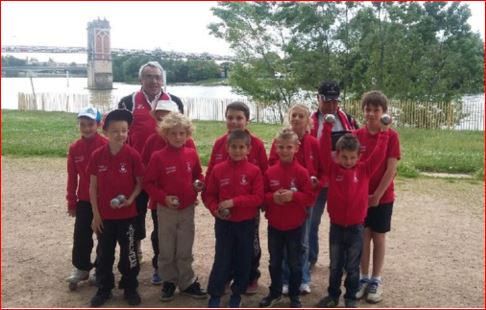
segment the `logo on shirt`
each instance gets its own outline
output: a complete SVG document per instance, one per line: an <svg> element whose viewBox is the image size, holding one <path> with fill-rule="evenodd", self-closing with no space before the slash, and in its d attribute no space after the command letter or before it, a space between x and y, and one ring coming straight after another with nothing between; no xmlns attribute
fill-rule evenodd
<svg viewBox="0 0 486 310"><path fill-rule="evenodd" d="M366 151L366 145L361 145L360 148L360 153L365 153Z"/></svg>
<svg viewBox="0 0 486 310"><path fill-rule="evenodd" d="M338 182L342 182L344 178L344 176L342 175L337 175L335 180Z"/></svg>
<svg viewBox="0 0 486 310"><path fill-rule="evenodd" d="M280 181L278 180L271 179L270 181L269 179L270 187L274 188L272 187L280 187Z"/></svg>
<svg viewBox="0 0 486 310"><path fill-rule="evenodd" d="M359 181L359 179L357 177L356 172L354 172L353 181L354 183L358 183Z"/></svg>
<svg viewBox="0 0 486 310"><path fill-rule="evenodd" d="M77 163L82 162L84 160L84 156L80 155L82 156L75 156L74 158L74 162Z"/></svg>
<svg viewBox="0 0 486 310"><path fill-rule="evenodd" d="M127 172L127 164L125 163L120 163L119 172L123 174L126 174Z"/></svg>
<svg viewBox="0 0 486 310"><path fill-rule="evenodd" d="M247 185L248 183L247 177L244 173L241 177L240 184L243 185Z"/></svg>
<svg viewBox="0 0 486 310"><path fill-rule="evenodd" d="M220 185L220 187L226 186L230 184L230 179L228 178L224 178L219 181Z"/></svg>
<svg viewBox="0 0 486 310"><path fill-rule="evenodd" d="M105 165L98 165L98 172L104 172L108 170L108 167Z"/></svg>
<svg viewBox="0 0 486 310"><path fill-rule="evenodd" d="M192 171L191 163L190 162L186 162L186 166L188 174L189 173L193 172Z"/></svg>
<svg viewBox="0 0 486 310"><path fill-rule="evenodd" d="M176 167L174 166L168 166L170 167L166 167L165 170L165 171L167 175L170 174L175 173L176 171Z"/></svg>
<svg viewBox="0 0 486 310"><path fill-rule="evenodd" d="M221 161L223 159L223 155L222 153L218 153L216 154L215 155L215 161Z"/></svg>

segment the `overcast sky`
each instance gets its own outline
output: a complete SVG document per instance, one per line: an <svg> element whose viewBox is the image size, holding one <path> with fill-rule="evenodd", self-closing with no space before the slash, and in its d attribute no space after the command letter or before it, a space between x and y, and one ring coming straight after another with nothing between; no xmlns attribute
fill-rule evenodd
<svg viewBox="0 0 486 310"><path fill-rule="evenodd" d="M39 2L19 1L1 1L1 45L29 45L68 46L79 47L87 45L87 37L86 28L88 22L97 18L106 18L111 24L111 42L113 48L124 48L151 49L158 48L183 52L205 52L223 55L231 54L228 43L209 34L207 27L209 23L218 21L209 9L217 4L211 1L203 2L104 2L100 1L72 2L45 1ZM479 2L468 2L471 6L472 16L469 21L473 30L480 33L484 41L485 15L484 1Z"/></svg>

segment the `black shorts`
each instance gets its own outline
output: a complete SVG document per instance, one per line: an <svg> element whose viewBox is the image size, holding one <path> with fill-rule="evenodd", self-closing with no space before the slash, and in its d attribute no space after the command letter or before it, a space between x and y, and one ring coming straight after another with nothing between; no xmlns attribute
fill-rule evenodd
<svg viewBox="0 0 486 310"><path fill-rule="evenodd" d="M365 227L369 227L373 232L381 233L385 233L390 231L391 225L391 220L393 208L393 203L389 203L381 204L376 207L369 207L365 221Z"/></svg>

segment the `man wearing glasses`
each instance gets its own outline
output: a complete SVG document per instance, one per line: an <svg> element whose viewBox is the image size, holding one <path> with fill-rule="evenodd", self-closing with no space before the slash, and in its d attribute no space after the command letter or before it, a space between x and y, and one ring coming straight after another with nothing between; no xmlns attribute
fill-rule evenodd
<svg viewBox="0 0 486 310"><path fill-rule="evenodd" d="M132 112L133 119L128 136L128 143L133 147L141 154L147 138L155 132L157 125L156 119L153 114L158 101L172 101L176 103L180 112L183 113L183 104L179 97L170 94L165 91L166 78L164 69L157 61L150 61L140 67L138 76L141 84L141 89L133 94L123 97L118 104L118 108L122 109L126 109ZM140 241L146 237L145 218L147 210L148 196L146 192L142 191L136 199L137 214L137 225L135 234L137 242L137 252L140 260L141 258ZM154 236L152 236L152 244L154 251L154 255L158 255L158 241L154 240ZM152 280L153 284L162 284L158 276L156 280ZM157 269L155 256L153 262L154 268ZM158 223L155 217L154 223Z"/></svg>
<svg viewBox="0 0 486 310"><path fill-rule="evenodd" d="M313 124L311 134L320 140L324 126L324 119L326 114L333 114L335 119L332 130L332 146L334 151L335 145L339 137L356 129L359 127L355 119L350 115L346 113L339 108L340 98L340 87L336 81L322 81L318 88L317 100L319 105L318 111L312 114ZM318 231L327 198L327 183L319 194L317 198L311 214L312 218L309 235L309 263L312 268L317 261L319 252L318 237Z"/></svg>

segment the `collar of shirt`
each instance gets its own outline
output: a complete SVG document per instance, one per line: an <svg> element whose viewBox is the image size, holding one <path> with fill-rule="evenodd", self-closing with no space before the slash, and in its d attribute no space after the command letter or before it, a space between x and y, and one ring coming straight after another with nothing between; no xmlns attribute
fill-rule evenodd
<svg viewBox="0 0 486 310"><path fill-rule="evenodd" d="M162 90L161 90L155 95L154 100L151 101L145 91L142 88L142 92L147 102L151 106L152 110L154 110L160 97L162 93Z"/></svg>

